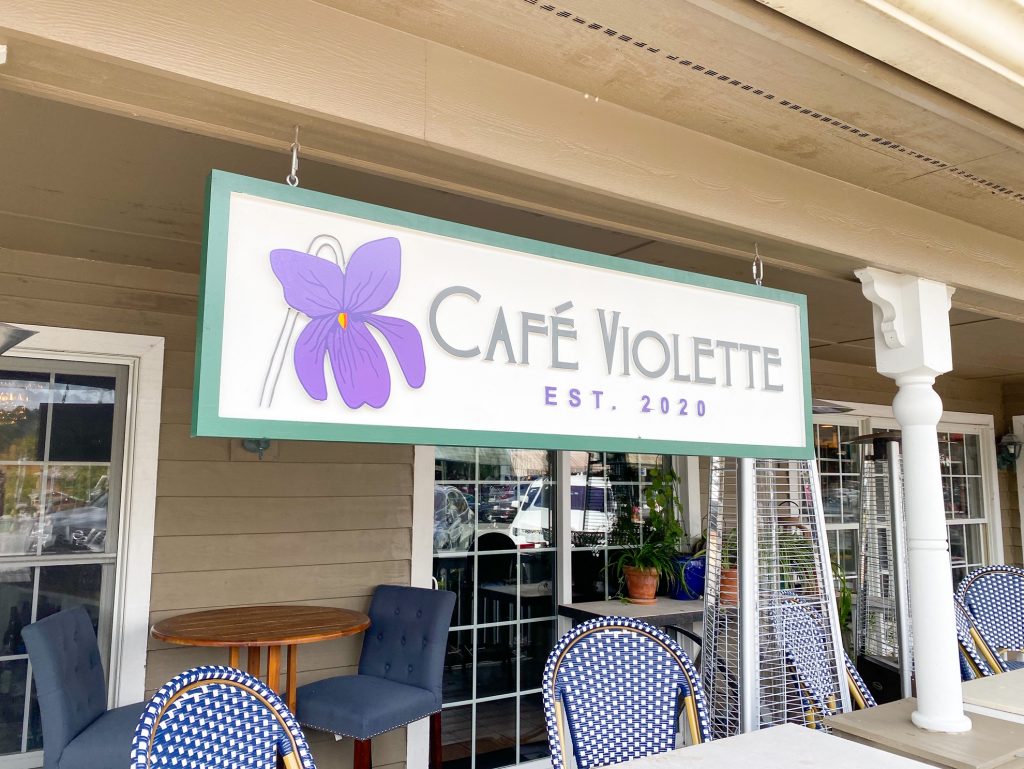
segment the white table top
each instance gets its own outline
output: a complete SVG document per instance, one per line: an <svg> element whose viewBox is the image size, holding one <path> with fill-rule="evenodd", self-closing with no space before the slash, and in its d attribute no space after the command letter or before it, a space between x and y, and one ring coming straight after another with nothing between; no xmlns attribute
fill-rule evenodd
<svg viewBox="0 0 1024 769"><path fill-rule="evenodd" d="M1001 711L1024 716L1024 668L996 675L985 677L963 683L963 694L965 705L972 705L987 709L980 712Z"/></svg>
<svg viewBox="0 0 1024 769"><path fill-rule="evenodd" d="M883 769L924 769L927 765L920 762L794 724L786 724L751 733L676 750L616 765L616 769L735 769L739 767L755 767L759 769Z"/></svg>

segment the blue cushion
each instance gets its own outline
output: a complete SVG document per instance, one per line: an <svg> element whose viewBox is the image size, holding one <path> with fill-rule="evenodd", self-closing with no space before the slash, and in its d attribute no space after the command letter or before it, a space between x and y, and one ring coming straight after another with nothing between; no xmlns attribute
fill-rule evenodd
<svg viewBox="0 0 1024 769"><path fill-rule="evenodd" d="M366 675L332 677L305 685L297 690L296 718L302 725L343 736L366 739L435 713L441 709L441 696L425 689Z"/></svg>
<svg viewBox="0 0 1024 769"><path fill-rule="evenodd" d="M364 634L358 673L428 690L440 699L448 632L455 602L455 594L449 591L381 584L374 592L369 611L371 626Z"/></svg>
<svg viewBox="0 0 1024 769"><path fill-rule="evenodd" d="M95 634L90 617L83 607L73 609L59 612L24 628L23 637L30 657L41 713L44 743L44 765L46 769L56 769L63 750L79 733L106 711L106 689L104 673ZM126 744L130 746L131 734L129 730Z"/></svg>
<svg viewBox="0 0 1024 769"><path fill-rule="evenodd" d="M125 767L129 765L133 736L144 709L146 703L137 703L106 711L100 716L65 747L58 764L59 769L109 769L115 767Z"/></svg>

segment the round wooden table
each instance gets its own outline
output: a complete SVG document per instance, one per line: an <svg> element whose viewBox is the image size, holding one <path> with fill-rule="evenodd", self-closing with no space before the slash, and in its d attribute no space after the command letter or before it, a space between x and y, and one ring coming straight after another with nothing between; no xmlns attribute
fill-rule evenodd
<svg viewBox="0 0 1024 769"><path fill-rule="evenodd" d="M261 662L261 647L268 647L266 683L280 694L281 656L282 647L287 647L286 704L294 712L296 703L297 645L349 636L364 631L371 623L365 613L345 609L317 606L282 606L268 605L209 610L190 613L163 620L153 625L151 631L154 638L173 644L218 647L229 647L229 665L239 667L242 647L247 649L247 672L260 678Z"/></svg>

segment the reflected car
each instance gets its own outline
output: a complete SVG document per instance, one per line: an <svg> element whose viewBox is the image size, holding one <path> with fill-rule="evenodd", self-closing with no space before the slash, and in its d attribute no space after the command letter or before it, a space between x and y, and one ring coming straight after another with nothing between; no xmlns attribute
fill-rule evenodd
<svg viewBox="0 0 1024 769"><path fill-rule="evenodd" d="M466 551L472 548L475 530L474 513L463 493L455 487L436 485L434 491L434 551Z"/></svg>
<svg viewBox="0 0 1024 769"><path fill-rule="evenodd" d="M100 553L105 551L108 513L108 494L103 492L90 499L85 505L51 512L44 517L43 552L87 551Z"/></svg>

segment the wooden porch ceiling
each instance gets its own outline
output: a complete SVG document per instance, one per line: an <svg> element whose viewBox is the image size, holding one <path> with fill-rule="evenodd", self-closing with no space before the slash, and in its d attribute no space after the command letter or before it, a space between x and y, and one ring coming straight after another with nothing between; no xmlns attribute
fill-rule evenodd
<svg viewBox="0 0 1024 769"><path fill-rule="evenodd" d="M30 275L31 252L48 252L86 259L194 274L198 271L205 180L210 167L281 181L289 169L286 155L6 91L0 91L0 151L8 182L0 186L0 266L23 265L12 271ZM562 220L323 163L302 160L299 171L301 186L542 240L743 281L751 279L749 261ZM766 284L808 295L813 358L874 366L870 307L856 282L767 267ZM951 315L956 377L997 381L1024 380L1024 336L1018 323L956 308ZM27 279L0 283L0 296L31 296L34 282Z"/></svg>

